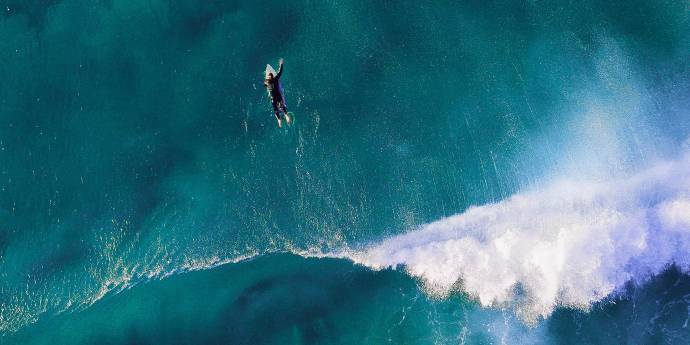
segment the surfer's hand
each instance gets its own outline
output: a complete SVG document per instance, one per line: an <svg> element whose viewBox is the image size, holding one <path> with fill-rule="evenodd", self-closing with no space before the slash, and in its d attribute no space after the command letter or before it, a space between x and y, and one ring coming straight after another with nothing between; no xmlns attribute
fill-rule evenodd
<svg viewBox="0 0 690 345"><path fill-rule="evenodd" d="M282 58L279 59L279 64L282 65L284 64L284 59Z"/></svg>

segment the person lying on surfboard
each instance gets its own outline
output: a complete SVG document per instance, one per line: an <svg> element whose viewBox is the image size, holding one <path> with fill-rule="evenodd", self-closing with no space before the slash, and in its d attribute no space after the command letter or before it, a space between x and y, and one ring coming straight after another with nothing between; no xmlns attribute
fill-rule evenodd
<svg viewBox="0 0 690 345"><path fill-rule="evenodd" d="M280 80L283 70L284 61L281 57L279 61L279 68L277 74L271 66L267 64L265 74L264 84L267 89L279 127L282 127L281 111L282 111L288 124L292 121L291 120L287 110L282 87Z"/></svg>

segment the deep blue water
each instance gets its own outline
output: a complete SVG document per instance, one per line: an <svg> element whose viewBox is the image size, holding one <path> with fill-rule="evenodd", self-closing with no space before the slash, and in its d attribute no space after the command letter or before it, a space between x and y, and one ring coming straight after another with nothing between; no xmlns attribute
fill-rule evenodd
<svg viewBox="0 0 690 345"><path fill-rule="evenodd" d="M690 172L690 8L687 1L559 1L313 2L61 0L37 1L0 0L0 269L0 344L166 344L171 343L294 344L687 343L690 300ZM278 129L262 82L264 65L284 57L283 87L295 124ZM445 230L431 237L419 227L438 220ZM461 214L461 223L446 222L444 217ZM551 187L566 179L575 189ZM492 290L507 281L508 290ZM491 261L507 251L504 261Z"/></svg>

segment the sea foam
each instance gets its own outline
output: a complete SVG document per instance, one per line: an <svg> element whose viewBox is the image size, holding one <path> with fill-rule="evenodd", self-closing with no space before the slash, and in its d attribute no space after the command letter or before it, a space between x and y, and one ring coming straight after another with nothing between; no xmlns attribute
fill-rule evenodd
<svg viewBox="0 0 690 345"><path fill-rule="evenodd" d="M690 153L680 159L662 163L640 173L621 179L601 183L566 181L555 182L546 188L517 194L501 202L470 208L463 213L425 225L415 231L394 237L364 249L343 254L358 263L377 269L401 266L411 274L421 279L432 293L442 295L458 289L477 299L483 306L512 306L521 319L530 323L549 316L557 305L586 309L594 302L619 291L628 282L641 282L675 263L686 272L690 263Z"/></svg>

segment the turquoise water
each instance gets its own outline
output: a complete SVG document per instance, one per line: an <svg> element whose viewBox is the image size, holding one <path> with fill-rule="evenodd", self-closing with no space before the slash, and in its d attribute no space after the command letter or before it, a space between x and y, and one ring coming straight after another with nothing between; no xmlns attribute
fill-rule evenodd
<svg viewBox="0 0 690 345"><path fill-rule="evenodd" d="M551 2L483 1L404 3L204 1L30 1L0 0L0 199L0 344L113 344L132 343L319 344L554 343L684 343L688 336L690 233L690 9L685 1L613 1ZM278 129L262 83L262 69L282 56L286 61L283 83L295 124Z"/></svg>

